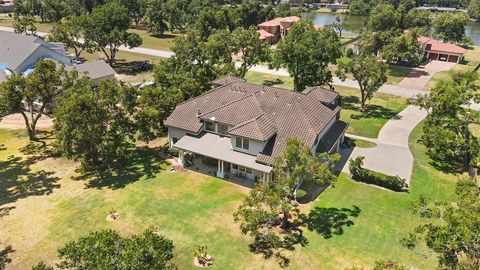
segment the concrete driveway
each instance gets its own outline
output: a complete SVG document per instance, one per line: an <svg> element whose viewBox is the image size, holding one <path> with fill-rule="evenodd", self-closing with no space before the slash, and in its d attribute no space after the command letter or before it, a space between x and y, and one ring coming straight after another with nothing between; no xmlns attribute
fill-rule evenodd
<svg viewBox="0 0 480 270"><path fill-rule="evenodd" d="M410 133L415 127L419 123L426 117L427 113L415 106L410 105L396 116L388 121L381 130L376 141L377 146L372 148L354 148L353 151L350 149L342 149L343 162L345 165L341 171L349 173L348 160L361 156L365 157L364 162L364 166L369 169L391 175L397 175L405 179L410 184L413 166L413 157L410 151L408 141ZM355 138L362 139L359 135Z"/></svg>
<svg viewBox="0 0 480 270"><path fill-rule="evenodd" d="M448 70L452 68L456 64L454 63L439 61L431 61L424 65L422 65L413 69L410 75L405 78L399 83L398 82L397 87L401 88L412 89L424 89L428 82L435 73Z"/></svg>

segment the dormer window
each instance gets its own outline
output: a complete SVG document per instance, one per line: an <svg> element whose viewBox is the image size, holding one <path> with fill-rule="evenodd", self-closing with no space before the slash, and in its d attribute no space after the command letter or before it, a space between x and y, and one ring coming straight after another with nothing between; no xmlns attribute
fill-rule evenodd
<svg viewBox="0 0 480 270"><path fill-rule="evenodd" d="M228 126L227 125L219 124L217 122L217 133L224 135L226 135L228 130Z"/></svg>
<svg viewBox="0 0 480 270"><path fill-rule="evenodd" d="M249 150L249 140L245 138L237 137L236 138L236 147L239 148L247 150Z"/></svg>
<svg viewBox="0 0 480 270"><path fill-rule="evenodd" d="M215 132L215 124L213 122L205 121L205 130L213 132Z"/></svg>

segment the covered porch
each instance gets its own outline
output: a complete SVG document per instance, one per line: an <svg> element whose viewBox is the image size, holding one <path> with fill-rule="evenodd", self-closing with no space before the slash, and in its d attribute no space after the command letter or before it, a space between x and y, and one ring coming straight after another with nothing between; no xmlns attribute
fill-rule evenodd
<svg viewBox="0 0 480 270"><path fill-rule="evenodd" d="M234 180L231 182L241 182L241 179L245 180L256 181L261 179L270 180L273 167L256 162L256 156L243 153L233 150L230 138L210 133L204 133L198 137L187 135L184 136L172 146L179 149L179 163L183 165L203 173L209 173L223 179Z"/></svg>

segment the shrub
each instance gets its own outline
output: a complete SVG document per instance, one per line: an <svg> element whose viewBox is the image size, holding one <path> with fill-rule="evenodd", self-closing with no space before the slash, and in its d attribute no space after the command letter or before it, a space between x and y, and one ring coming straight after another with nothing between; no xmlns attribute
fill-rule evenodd
<svg viewBox="0 0 480 270"><path fill-rule="evenodd" d="M354 55L353 49L352 48L348 48L346 52L346 56L350 58Z"/></svg>
<svg viewBox="0 0 480 270"><path fill-rule="evenodd" d="M403 191L408 188L405 182L405 179L403 179L398 176L392 176L370 170L362 167L364 157L360 156L350 161L349 167L351 175L354 180L366 183L372 184L396 191Z"/></svg>
<svg viewBox="0 0 480 270"><path fill-rule="evenodd" d="M308 192L303 189L301 189L299 188L296 192L296 198L297 202L302 203L306 203L308 200Z"/></svg>

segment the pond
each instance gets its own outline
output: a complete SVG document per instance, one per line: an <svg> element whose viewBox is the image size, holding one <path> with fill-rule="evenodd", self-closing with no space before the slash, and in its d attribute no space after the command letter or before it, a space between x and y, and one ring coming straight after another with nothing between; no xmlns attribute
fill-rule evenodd
<svg viewBox="0 0 480 270"><path fill-rule="evenodd" d="M342 17L342 18L346 16L345 14L323 13L315 12L307 12L302 14L302 18L311 20L314 24L323 25L327 25L332 24L337 16ZM347 27L342 34L346 36L354 36L358 35L364 24L367 18L368 17L362 16L348 16L347 21ZM475 44L476 45L480 45L480 22L468 22L466 29L466 35L472 38Z"/></svg>

